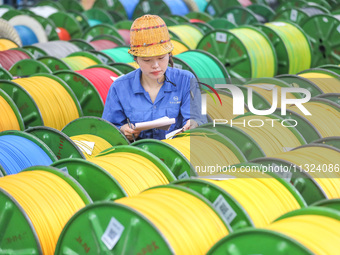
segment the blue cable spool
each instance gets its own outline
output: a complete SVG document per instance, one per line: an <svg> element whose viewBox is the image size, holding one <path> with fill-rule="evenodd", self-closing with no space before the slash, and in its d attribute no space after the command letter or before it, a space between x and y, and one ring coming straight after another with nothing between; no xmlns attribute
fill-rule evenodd
<svg viewBox="0 0 340 255"><path fill-rule="evenodd" d="M129 20L132 20L134 11L139 1L140 0L120 0L120 1L122 4L124 8L125 9Z"/></svg>
<svg viewBox="0 0 340 255"><path fill-rule="evenodd" d="M174 15L178 15L183 16L189 13L190 11L186 4L181 0L164 0L164 2L168 5L170 9L172 14Z"/></svg>
<svg viewBox="0 0 340 255"><path fill-rule="evenodd" d="M195 0L195 4L196 3L198 7L200 12L204 12L205 9L208 3L208 1L204 0Z"/></svg>
<svg viewBox="0 0 340 255"><path fill-rule="evenodd" d="M22 46L31 45L39 42L37 37L33 31L28 27L23 25L18 25L14 26L14 27L16 31L17 31L22 42Z"/></svg>
<svg viewBox="0 0 340 255"><path fill-rule="evenodd" d="M56 161L57 159L50 149L40 140L31 135L24 132L18 131L6 131L1 133L0 134L0 165L5 171L7 175L19 173L22 170L29 167L39 165L49 165Z"/></svg>

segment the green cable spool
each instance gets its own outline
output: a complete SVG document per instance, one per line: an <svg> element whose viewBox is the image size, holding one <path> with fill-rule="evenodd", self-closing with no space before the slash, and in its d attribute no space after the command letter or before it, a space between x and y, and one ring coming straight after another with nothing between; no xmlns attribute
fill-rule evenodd
<svg viewBox="0 0 340 255"><path fill-rule="evenodd" d="M122 20L120 21L115 23L114 26L115 27L117 28L115 29L125 29L130 30L131 27L133 23L133 21L127 20Z"/></svg>
<svg viewBox="0 0 340 255"><path fill-rule="evenodd" d="M185 16L190 19L196 19L206 22L208 22L214 19L212 16L206 13L197 11L192 11L185 15Z"/></svg>
<svg viewBox="0 0 340 255"><path fill-rule="evenodd" d="M268 77L273 77L277 71L277 60L274 48L272 44L265 34L256 28L247 26L247 27L238 28L227 30L218 29L205 35L197 45L197 49L202 49L216 56L226 68L231 77L241 81L242 82L249 78ZM260 66L267 66L266 70L257 68ZM262 48L262 52L259 48L254 48L259 46L260 44Z"/></svg>
<svg viewBox="0 0 340 255"><path fill-rule="evenodd" d="M279 255L291 254L298 255L311 255L315 254L294 239L282 234L278 232L273 231L264 229L249 229L243 229L233 233L223 238L214 245L207 253L207 255L241 254L253 254L270 255L274 254Z"/></svg>
<svg viewBox="0 0 340 255"><path fill-rule="evenodd" d="M53 7L58 10L63 11L65 11L65 9L60 2L56 2L52 0L41 0L43 1L39 1L36 5L37 6L48 6Z"/></svg>
<svg viewBox="0 0 340 255"><path fill-rule="evenodd" d="M307 215L318 215L332 218L338 220L340 220L340 213L337 211L336 210L324 207L323 208L321 207L310 206L308 207L302 208L297 210L291 211L281 216L274 221L275 222L288 218L296 216Z"/></svg>
<svg viewBox="0 0 340 255"><path fill-rule="evenodd" d="M265 22L264 18L260 19L260 16L255 14L253 11L244 7L235 6L227 9L220 15L220 17L225 18L229 21L237 25L245 25L249 24L250 25L254 25L259 23L263 23Z"/></svg>
<svg viewBox="0 0 340 255"><path fill-rule="evenodd" d="M197 22L191 22L190 24L194 25L199 28L199 29L203 31L204 35L205 34L209 32L214 30L214 29L211 25L207 23Z"/></svg>
<svg viewBox="0 0 340 255"><path fill-rule="evenodd" d="M142 0L144 1L139 1L137 5L135 7L133 14L133 20L146 14L156 14L160 16L165 15L163 16L171 14L171 11L169 7L164 1L160 0Z"/></svg>
<svg viewBox="0 0 340 255"><path fill-rule="evenodd" d="M99 35L97 36L93 38L92 38L90 42L98 40L107 40L111 41L115 43L119 46L121 46L125 45L125 42L123 41L119 38L115 36L111 35ZM92 45L91 46L92 48Z"/></svg>
<svg viewBox="0 0 340 255"><path fill-rule="evenodd" d="M315 84L311 81L303 77L296 75L290 75L286 74L288 75L279 75L275 77L281 80L282 80L287 83L292 87L297 88L302 88L306 89L311 92L311 97L313 97L319 95L323 93L321 89Z"/></svg>
<svg viewBox="0 0 340 255"><path fill-rule="evenodd" d="M311 205L312 206L324 207L332 209L339 211L340 211L340 199L326 199L318 201L317 202Z"/></svg>
<svg viewBox="0 0 340 255"><path fill-rule="evenodd" d="M225 10L231 7L237 6L241 6L241 5L238 0L223 1L219 0L210 0L206 6L204 12L205 12L214 17L219 17L223 12Z"/></svg>
<svg viewBox="0 0 340 255"><path fill-rule="evenodd" d="M173 15L170 15L171 18L177 21L179 25L188 24L190 23L190 19L189 18L185 16L172 14Z"/></svg>
<svg viewBox="0 0 340 255"><path fill-rule="evenodd" d="M28 133L33 135L38 138L46 144L51 150L57 158L58 160L63 159L74 158L78 158L85 159L85 157L81 151L75 143L67 136L63 133L56 129L48 127L42 126L37 127L32 127L25 130Z"/></svg>
<svg viewBox="0 0 340 255"><path fill-rule="evenodd" d="M179 24L178 21L170 17L165 16L161 16L161 17L167 26L167 27L175 25L178 25Z"/></svg>
<svg viewBox="0 0 340 255"><path fill-rule="evenodd" d="M252 4L248 6L247 7L247 8L257 15L258 15L264 18L266 22L271 21L273 18L275 14L275 11L270 7L264 4Z"/></svg>
<svg viewBox="0 0 340 255"><path fill-rule="evenodd" d="M1 97L8 103L15 115L19 125L21 131L25 129L24 123L22 117L18 108L14 102L11 97L1 89L0 90L0 97Z"/></svg>
<svg viewBox="0 0 340 255"><path fill-rule="evenodd" d="M101 52L105 53L106 54L114 60L115 62L120 63L129 63L134 62L133 56L129 54L128 51L130 47L126 46L121 46L112 49L102 50Z"/></svg>
<svg viewBox="0 0 340 255"><path fill-rule="evenodd" d="M7 70L0 66L0 80L12 80L13 78L11 74L11 72L10 74Z"/></svg>
<svg viewBox="0 0 340 255"><path fill-rule="evenodd" d="M122 41L123 43L124 41L124 40L115 27L111 25L105 24L100 24L89 28L89 29L84 32L84 34L83 39L84 39L89 42L90 41L94 38L100 35L111 35L116 37Z"/></svg>
<svg viewBox="0 0 340 255"><path fill-rule="evenodd" d="M118 13L125 19L127 18L127 14L125 9L121 2L118 0L96 0L93 5L92 7L95 8L101 8L110 12L113 11L117 12Z"/></svg>
<svg viewBox="0 0 340 255"><path fill-rule="evenodd" d="M228 73L222 63L215 57L210 53L198 50L189 50L176 55L176 58L174 58L174 62L180 65L184 63L188 65L194 72L201 82L206 83L213 87L217 84L223 84L230 82L230 77ZM177 59L182 60L182 63L178 63Z"/></svg>
<svg viewBox="0 0 340 255"><path fill-rule="evenodd" d="M126 74L132 71L136 70L137 69L128 64L124 63L113 63L111 64L110 65L110 66L115 68L119 70L121 73Z"/></svg>
<svg viewBox="0 0 340 255"><path fill-rule="evenodd" d="M71 66L65 62L61 59L56 57L50 56L44 56L39 58L38 57L38 62L39 61L46 66L53 72L61 70L72 70Z"/></svg>
<svg viewBox="0 0 340 255"><path fill-rule="evenodd" d="M329 137L318 139L320 140L313 141L313 143L322 144L324 144L335 147L336 148L340 149L340 137L336 136L332 136L334 137Z"/></svg>
<svg viewBox="0 0 340 255"><path fill-rule="evenodd" d="M146 151L151 153L157 157L164 162L166 166L167 166L177 179L181 179L188 178L194 176L198 176L191 164L185 156L179 151L175 148L166 143L158 140L152 139L143 139L130 144L133 146L138 147Z"/></svg>
<svg viewBox="0 0 340 255"><path fill-rule="evenodd" d="M196 26L192 24L182 24L184 25L180 25L172 26L168 27L169 31L170 31L176 35L182 41L187 44L190 48L191 49L196 49L198 43L202 38L204 34L204 32Z"/></svg>
<svg viewBox="0 0 340 255"><path fill-rule="evenodd" d="M23 88L19 85L15 83L15 80L11 81L0 81L0 89L3 89L13 100L17 106L20 112L24 122L26 128L37 126L44 126L43 120L39 109L34 100L28 92ZM69 94L72 98L78 110L79 116L83 115L78 101L74 94L67 84L62 80L54 75L48 74L36 74L32 76L41 76L49 78L54 80L58 82Z"/></svg>
<svg viewBox="0 0 340 255"><path fill-rule="evenodd" d="M72 11L67 12L76 19L79 23L82 29L82 31L84 31L90 27L89 21L87 17L81 12L80 11L76 11L72 10Z"/></svg>
<svg viewBox="0 0 340 255"><path fill-rule="evenodd" d="M332 1L330 0L329 2L326 0L313 0L309 2L309 5L315 6L313 5L318 5L330 11L332 10L332 6L331 5Z"/></svg>
<svg viewBox="0 0 340 255"><path fill-rule="evenodd" d="M313 57L312 60L312 67L318 66L326 64L339 64L340 48L338 44L339 39L340 21L336 18L330 15L323 14L325 15L316 15L308 19L302 26L302 28L305 32L311 41Z"/></svg>
<svg viewBox="0 0 340 255"><path fill-rule="evenodd" d="M85 116L87 117L82 117L72 121L65 126L61 131L70 137L78 135L84 135L88 134L92 135L97 136L105 140L113 146L119 146L127 145L130 143L123 134L111 123L103 119L97 117L91 116Z"/></svg>
<svg viewBox="0 0 340 255"><path fill-rule="evenodd" d="M46 56L49 54L46 51L36 46L32 45L25 45L27 46L23 46L22 49L26 50L26 52L28 52L32 55L34 59L36 59L40 57Z"/></svg>
<svg viewBox="0 0 340 255"><path fill-rule="evenodd" d="M189 64L182 60L178 58L177 59L177 55L173 57L174 67L175 68L183 70L186 70L192 72L197 80L199 80L199 78L195 72Z"/></svg>
<svg viewBox="0 0 340 255"><path fill-rule="evenodd" d="M13 76L23 77L33 75L39 73L53 74L50 68L46 65L45 64L34 59L22 59L14 64L9 71Z"/></svg>
<svg viewBox="0 0 340 255"><path fill-rule="evenodd" d="M86 191L94 202L99 201L111 201L128 196L122 187L113 176L104 169L96 164L86 160L75 158L65 159L54 162L51 166L58 168L62 171L67 173L73 177Z"/></svg>
<svg viewBox="0 0 340 255"><path fill-rule="evenodd" d="M323 65L318 68L320 68L328 70L338 74L339 76L340 74L340 67L339 65L335 65L327 64L325 65Z"/></svg>
<svg viewBox="0 0 340 255"><path fill-rule="evenodd" d="M277 109L273 114L285 120L292 125L294 125L294 124L291 120L295 120L297 124L295 127L297 130L303 137L307 143L310 143L317 139L319 139L323 137L320 133L309 120L304 117L304 116L294 112L290 110L286 110L287 114L285 115L281 115L281 108L277 108Z"/></svg>
<svg viewBox="0 0 340 255"><path fill-rule="evenodd" d="M67 56L68 57L74 57L79 56L88 58L92 60L98 64L102 64L102 63L101 59L97 57L92 53L84 51L77 51L79 52L74 52Z"/></svg>
<svg viewBox="0 0 340 255"><path fill-rule="evenodd" d="M292 0L290 1L282 1L276 10L277 14L278 13L284 10L289 9L300 8L298 7L307 6L308 4L308 2L304 0Z"/></svg>
<svg viewBox="0 0 340 255"><path fill-rule="evenodd" d="M69 10L83 12L84 10L83 6L77 1L75 0L60 0L59 3L63 6L65 10Z"/></svg>
<svg viewBox="0 0 340 255"><path fill-rule="evenodd" d="M224 18L216 18L212 20L207 22L209 24L215 29L225 29L227 30L238 27L237 26L237 25L229 21L228 19Z"/></svg>
<svg viewBox="0 0 340 255"><path fill-rule="evenodd" d="M100 59L100 60L102 64L98 64L101 65L106 66L115 62L111 57L104 53L100 51L92 50L88 51L91 53L99 59Z"/></svg>
<svg viewBox="0 0 340 255"><path fill-rule="evenodd" d="M262 157L265 157L265 154L263 150L252 137L237 127L231 127L230 125L226 124L220 124L216 123L215 126L211 123L207 123L200 126L202 128L210 129L214 130L228 138L238 147L245 157L247 161Z"/></svg>
<svg viewBox="0 0 340 255"><path fill-rule="evenodd" d="M8 11L4 13L1 17L3 19L4 19L8 21L12 18L19 15L23 15L23 12L18 10L8 10Z"/></svg>
<svg viewBox="0 0 340 255"><path fill-rule="evenodd" d="M113 20L108 12L103 9L96 8L92 8L82 13L90 20L95 20L101 23L102 24L106 24L113 25Z"/></svg>
<svg viewBox="0 0 340 255"><path fill-rule="evenodd" d="M37 15L30 15L39 22L42 26L43 27L45 32L47 36L48 41L60 40L57 32L56 31L56 27L54 23L48 18L45 18L41 16Z"/></svg>
<svg viewBox="0 0 340 255"><path fill-rule="evenodd" d="M307 69L311 67L311 47L310 43L308 39L301 28L296 25L292 23L284 22L271 22L264 25L260 25L257 27L266 34L271 41L275 49L277 55L278 61L278 74L294 74Z"/></svg>
<svg viewBox="0 0 340 255"><path fill-rule="evenodd" d="M49 16L49 19L53 21L56 27L60 27L66 29L72 39L77 38L81 38L83 33L82 30L82 28L79 22L70 14L62 12L58 12Z"/></svg>
<svg viewBox="0 0 340 255"><path fill-rule="evenodd" d="M85 51L95 50L93 46L88 42L82 39L71 39L69 42L77 46L80 50Z"/></svg>
<svg viewBox="0 0 340 255"><path fill-rule="evenodd" d="M340 93L328 93L324 94L321 94L315 97L316 99L319 98L326 99L331 101L335 103L340 106Z"/></svg>

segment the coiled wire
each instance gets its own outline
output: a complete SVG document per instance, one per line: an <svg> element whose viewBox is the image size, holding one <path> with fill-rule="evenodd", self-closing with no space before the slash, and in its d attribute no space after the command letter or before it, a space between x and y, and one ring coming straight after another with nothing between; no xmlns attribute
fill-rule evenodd
<svg viewBox="0 0 340 255"><path fill-rule="evenodd" d="M338 79L328 74L312 72L307 72L309 73L302 73L297 75L304 78L305 78L309 80L315 84L325 93L340 93L340 79Z"/></svg>
<svg viewBox="0 0 340 255"><path fill-rule="evenodd" d="M11 106L5 99L5 98L0 95L0 109L1 113L0 118L0 132L8 130L20 130L20 125L18 120L16 116L14 111Z"/></svg>
<svg viewBox="0 0 340 255"><path fill-rule="evenodd" d="M168 29L172 32L176 34L180 39L182 41L192 49L196 49L196 47L199 41L202 39L203 35L201 31L195 27L191 25L177 25L173 26L169 26Z"/></svg>
<svg viewBox="0 0 340 255"><path fill-rule="evenodd" d="M80 48L74 44L69 42L63 41L50 41L48 42L42 43L38 43L31 45L42 49L48 56L52 56L58 58L64 58L71 54L72 53L81 51L80 50Z"/></svg>
<svg viewBox="0 0 340 255"><path fill-rule="evenodd" d="M13 65L20 60L25 59L30 59L30 56L24 52L19 50L11 49L10 50L0 51L0 66L1 66L7 70L9 70L12 66Z"/></svg>
<svg viewBox="0 0 340 255"><path fill-rule="evenodd" d="M95 49L95 50L99 51L107 49L111 49L117 47L118 45L116 43L109 40L101 39L102 40L97 40L89 42Z"/></svg>
<svg viewBox="0 0 340 255"><path fill-rule="evenodd" d="M112 147L112 145L101 137L89 134L83 134L81 135L71 136L70 139L75 142L82 152L87 159L92 158L99 154L101 152L111 147ZM88 142L94 143L94 147L89 146Z"/></svg>
<svg viewBox="0 0 340 255"><path fill-rule="evenodd" d="M101 52L105 53L106 54L114 60L115 62L120 63L129 63L134 61L133 57L128 53L129 48L127 47L116 47L118 48L102 50Z"/></svg>
<svg viewBox="0 0 340 255"><path fill-rule="evenodd" d="M31 45L38 42L38 39L34 32L28 27L23 25L18 25L14 26L14 27L16 31L17 31L22 42L22 46Z"/></svg>
<svg viewBox="0 0 340 255"><path fill-rule="evenodd" d="M4 38L0 38L0 51L9 50L7 49L16 48L18 47L18 45L10 40Z"/></svg>

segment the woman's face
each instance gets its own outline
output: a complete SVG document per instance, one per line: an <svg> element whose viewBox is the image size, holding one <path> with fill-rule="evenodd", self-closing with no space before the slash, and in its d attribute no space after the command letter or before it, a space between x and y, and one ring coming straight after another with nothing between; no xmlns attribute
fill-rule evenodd
<svg viewBox="0 0 340 255"><path fill-rule="evenodd" d="M150 57L137 57L136 61L139 65L144 76L145 75L151 79L158 80L156 79L161 79L165 73L169 63L169 54L163 54L165 55Z"/></svg>

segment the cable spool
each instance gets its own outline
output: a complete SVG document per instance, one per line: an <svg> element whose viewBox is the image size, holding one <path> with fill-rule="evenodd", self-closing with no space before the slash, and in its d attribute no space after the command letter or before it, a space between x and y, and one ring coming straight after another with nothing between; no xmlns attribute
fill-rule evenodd
<svg viewBox="0 0 340 255"><path fill-rule="evenodd" d="M5 20L0 18L0 38L10 40L12 41L19 46L22 46L21 40L17 32L14 28L9 22Z"/></svg>
<svg viewBox="0 0 340 255"><path fill-rule="evenodd" d="M18 46L17 44L12 41L8 39L2 38L0 38L0 51L4 51L12 48L17 48Z"/></svg>
<svg viewBox="0 0 340 255"><path fill-rule="evenodd" d="M30 45L38 42L38 40L36 36L32 30L29 27L21 25L16 25L18 26L14 26L14 27L18 33L21 39L22 43L23 46L28 45Z"/></svg>
<svg viewBox="0 0 340 255"><path fill-rule="evenodd" d="M125 198L117 200L120 203L100 203L91 205L79 211L70 221L61 235L56 250L56 254L61 254L63 250L70 249L76 252L81 252L84 248L74 242L71 242L70 236L74 235L75 231L80 230L79 237L92 249L102 253L105 252L113 252L123 254L142 251L143 248L161 254L204 254L210 247L215 242L221 237L228 234L229 230L217 214L208 201L198 194L184 188L171 185L172 186L162 186L148 190L133 198ZM111 229L109 222L115 223L122 227L121 229L131 229L131 231L122 231L119 239L114 247L108 247L101 243L101 238L104 233L105 229ZM91 222L86 220L88 213L95 216L98 221L101 230L93 236L85 235L91 227ZM138 232L143 230L147 235L141 235ZM137 219L139 224L134 224L132 219ZM141 206L142 202L149 206ZM199 211L204 213L194 213ZM129 245L122 245L125 243Z"/></svg>
<svg viewBox="0 0 340 255"><path fill-rule="evenodd" d="M189 50L189 48L186 44L181 41L177 39L171 39L171 41L174 46L174 48L172 52L173 55L177 55L184 52Z"/></svg>
<svg viewBox="0 0 340 255"><path fill-rule="evenodd" d="M74 44L69 42L63 41L49 41L51 42L42 43L38 43L30 46L26 46L25 49L26 49L30 52L31 52L34 57L37 58L44 56L52 56L58 58L63 58L75 52L79 52L80 48Z"/></svg>
<svg viewBox="0 0 340 255"><path fill-rule="evenodd" d="M321 99L315 100L304 103L304 107L313 115L309 115L303 116L308 120L312 123L312 125L321 133L322 137L339 136L340 132L338 128L340 124L340 107L328 101L324 101ZM299 108L295 106L291 106L286 108L293 111L298 114L303 115Z"/></svg>
<svg viewBox="0 0 340 255"><path fill-rule="evenodd" d="M332 254L338 250L338 236L336 230L339 224L339 215L334 209L324 208L312 207L300 209L286 214L265 228L259 229L245 229L229 235L219 241L212 248L207 254L210 255L224 254L230 250L234 249L243 254L283 254L287 252L294 254ZM321 232L323 238L320 238ZM259 241L263 241L266 245Z"/></svg>
<svg viewBox="0 0 340 255"><path fill-rule="evenodd" d="M123 38L126 45L130 45L130 30L128 29L119 29L118 31L122 38Z"/></svg>
<svg viewBox="0 0 340 255"><path fill-rule="evenodd" d="M82 113L77 100L68 86L55 76L45 74L27 78L21 78L1 83L0 86L7 94L11 94L13 91L17 91L16 96L12 98L20 110L26 127L43 125L55 128L59 130L72 120L78 118Z"/></svg>
<svg viewBox="0 0 340 255"><path fill-rule="evenodd" d="M206 129L198 128L189 133L185 133L173 139L161 140L164 142L172 146L181 152L194 167L199 176L205 176L210 174L208 166L216 166L214 165L226 166L240 163L245 161L245 158L241 151L227 138L216 132Z"/></svg>
<svg viewBox="0 0 340 255"><path fill-rule="evenodd" d="M230 30L228 29L236 28L237 26L237 25L229 21L228 19L224 18L216 18L208 22L208 24L210 24L213 28L218 29L225 29Z"/></svg>
<svg viewBox="0 0 340 255"><path fill-rule="evenodd" d="M101 24L107 24L111 25L113 24L113 20L109 13L104 9L94 8L92 8L82 13L88 18L89 22L89 26L93 26Z"/></svg>
<svg viewBox="0 0 340 255"><path fill-rule="evenodd" d="M259 23L265 23L266 19L263 17L254 13L253 11L247 8L240 6L235 6L229 8L222 12L221 16L219 17L225 18L231 22L237 25L244 25L248 24L251 25Z"/></svg>
<svg viewBox="0 0 340 255"><path fill-rule="evenodd" d="M169 26L168 28L172 33L176 34L176 36L180 38L180 40L187 44L190 48L191 49L196 49L196 47L198 43L201 39L202 38L204 33L197 28L197 27L187 24L189 25L183 25Z"/></svg>
<svg viewBox="0 0 340 255"><path fill-rule="evenodd" d="M257 21L261 19L266 21L264 22L268 22L272 20L275 14L275 12L272 8L267 5L259 3L260 4L252 3L251 4L247 6L247 8L254 12L256 17L257 17ZM261 17L258 17L259 16Z"/></svg>
<svg viewBox="0 0 340 255"><path fill-rule="evenodd" d="M133 16L134 11L139 1L137 0L129 1L131 0L124 0L120 1L124 8L126 12L128 19L131 20Z"/></svg>
<svg viewBox="0 0 340 255"><path fill-rule="evenodd" d="M298 76L305 78L309 80L318 86L323 92L324 93L340 93L340 76L331 71L330 71L323 69L316 68L314 69L310 69L302 72L298 74Z"/></svg>
<svg viewBox="0 0 340 255"><path fill-rule="evenodd" d="M8 130L23 130L24 128L24 123L20 114L19 110L13 101L4 91L0 89L0 107L2 114L1 112L0 123L0 132Z"/></svg>
<svg viewBox="0 0 340 255"><path fill-rule="evenodd" d="M187 6L184 2L185 1L177 0L164 0L164 1L169 7L171 11L171 14L179 15L183 16L189 13L190 11Z"/></svg>
<svg viewBox="0 0 340 255"><path fill-rule="evenodd" d="M250 115L246 116L240 116L233 119L233 124L246 133L252 137L256 142L263 150L266 156L270 156L305 144L303 137L293 128L284 126L278 121L276 117L269 117L270 122L265 116L255 116ZM257 128L253 128L255 127L249 124L254 121L259 121L262 125ZM248 123L248 125L244 124Z"/></svg>
<svg viewBox="0 0 340 255"><path fill-rule="evenodd" d="M197 45L197 49L205 50L214 55L223 63L231 77L239 79L243 82L246 78L269 77L273 77L277 71L277 61L275 52L272 44L262 31L252 27L239 28L231 29L227 31L218 29L205 35Z"/></svg>
<svg viewBox="0 0 340 255"><path fill-rule="evenodd" d="M71 37L69 33L66 29L61 27L57 27L56 30L56 31L60 40L64 41L68 41L71 40Z"/></svg>
<svg viewBox="0 0 340 255"><path fill-rule="evenodd" d="M166 2L162 0L147 0L143 2L139 1L135 8L133 13L132 20L134 20L139 17L143 16L143 15L152 13L156 14L160 16L170 16L171 12L170 8Z"/></svg>
<svg viewBox="0 0 340 255"><path fill-rule="evenodd" d="M129 63L134 62L134 60L132 56L128 53L129 47L125 46L120 46L122 47L117 47L113 49L102 50L101 52L105 53L106 54L110 57L116 62L119 63L119 62L124 63Z"/></svg>
<svg viewBox="0 0 340 255"><path fill-rule="evenodd" d="M333 102L340 106L340 93L325 93L327 94L322 94L315 97L316 99L319 98L320 98L332 101Z"/></svg>
<svg viewBox="0 0 340 255"><path fill-rule="evenodd" d="M311 206L313 206L324 207L332 209L339 211L340 211L340 203L339 205L340 199L325 199L323 200L318 201Z"/></svg>
<svg viewBox="0 0 340 255"><path fill-rule="evenodd" d="M174 63L175 63L174 67L182 69L181 63L183 63L191 69L192 69L194 74L198 77L200 81L209 85L213 87L217 84L223 84L227 81L229 84L229 75L225 69L222 63L212 55L208 53L201 51L194 50L190 50L177 55L174 59Z"/></svg>
<svg viewBox="0 0 340 255"><path fill-rule="evenodd" d="M310 6L307 6L298 8L296 7L288 8L284 10L279 12L275 15L274 20L287 20L295 23L301 26L303 26L309 18L314 16L317 15L324 14L328 13L328 11L324 11L314 7Z"/></svg>
<svg viewBox="0 0 340 255"><path fill-rule="evenodd" d="M32 7L28 9L37 15L44 17L44 18L48 18L50 15L55 13L59 10L51 6L35 6L37 7Z"/></svg>
<svg viewBox="0 0 340 255"><path fill-rule="evenodd" d="M95 50L99 51L107 49L115 48L119 45L117 44L116 43L109 40L106 40L102 39L100 40L91 41L90 43L95 49Z"/></svg>
<svg viewBox="0 0 340 255"><path fill-rule="evenodd" d="M0 133L0 148L1 152L0 159L0 164L4 170L7 175L15 174L19 172L28 167L38 165L49 165L58 159L55 156L52 152L42 141L31 135L21 131L5 131Z"/></svg>
<svg viewBox="0 0 340 255"><path fill-rule="evenodd" d="M32 167L18 174L1 178L0 183L1 191L0 198L1 207L4 208L4 212L11 220L8 224L3 233L3 234L9 238L2 241L1 246L3 250L10 250L15 253L24 250L30 250L42 254L53 254L59 235L70 217L80 209L91 202L82 189L78 186L74 180L64 176L59 172L50 167ZM13 230L18 234L13 237ZM26 240L20 242L16 241L22 239Z"/></svg>
<svg viewBox="0 0 340 255"><path fill-rule="evenodd" d="M274 45L278 60L278 74L294 74L303 70L310 68L311 64L311 47L309 42L306 36L302 30L296 25L291 24L286 22L271 22L259 27L268 37Z"/></svg>
<svg viewBox="0 0 340 255"><path fill-rule="evenodd" d="M222 13L225 10L231 7L237 6L241 6L240 2L237 0L232 0L227 2L223 1L215 0L211 0L207 3L205 3L206 7L205 6L204 12L206 12L212 16L217 17L219 17Z"/></svg>
<svg viewBox="0 0 340 255"><path fill-rule="evenodd" d="M71 69L75 71L84 69L90 66L92 66L98 64L98 63L91 59L83 56L69 56L61 59L66 63L66 64L70 66Z"/></svg>
<svg viewBox="0 0 340 255"><path fill-rule="evenodd" d="M4 67L6 70L10 70L11 66L20 60L25 59L29 59L30 57L28 54L23 51L19 50L12 49L8 50L0 51L0 66Z"/></svg>
<svg viewBox="0 0 340 255"><path fill-rule="evenodd" d="M208 3L207 1L203 0L194 0L194 1L197 5L199 9L199 11L204 12L205 9Z"/></svg>
<svg viewBox="0 0 340 255"><path fill-rule="evenodd" d="M340 137L327 137L325 138L321 138L317 140L313 141L313 143L322 144L324 144L332 146L336 148L340 149Z"/></svg>
<svg viewBox="0 0 340 255"><path fill-rule="evenodd" d="M54 23L57 28L62 29L60 28L65 29L71 38L81 38L83 33L82 28L80 23L76 18L71 15L73 14L66 13L62 11L59 11L49 16L49 19Z"/></svg>

